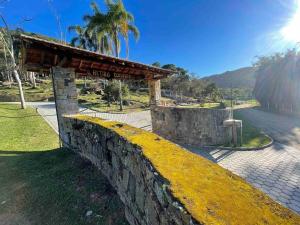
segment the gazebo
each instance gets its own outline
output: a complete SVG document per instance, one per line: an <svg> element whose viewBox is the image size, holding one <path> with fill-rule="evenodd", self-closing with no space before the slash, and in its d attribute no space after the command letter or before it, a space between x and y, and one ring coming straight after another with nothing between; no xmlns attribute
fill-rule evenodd
<svg viewBox="0 0 300 225"><path fill-rule="evenodd" d="M62 114L74 114L79 112L78 102L75 81L77 75L106 79L129 80L144 80L148 82L150 95L150 105L159 105L161 96L160 80L174 73L174 71L168 70L147 65L140 63L122 59L109 56L78 48L67 45L30 36L20 34L17 38L21 53L20 65L24 70L34 72L44 72L52 74L53 84L53 88L58 118L59 130L61 127Z"/></svg>

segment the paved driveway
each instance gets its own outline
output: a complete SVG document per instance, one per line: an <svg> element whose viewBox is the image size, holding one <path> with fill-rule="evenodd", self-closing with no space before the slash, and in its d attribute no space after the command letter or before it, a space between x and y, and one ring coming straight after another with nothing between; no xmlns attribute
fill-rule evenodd
<svg viewBox="0 0 300 225"><path fill-rule="evenodd" d="M272 147L258 151L228 151L217 149L207 149L184 146L193 152L207 158L212 161L240 176L244 178L250 183L264 192L283 205L299 213L300 213L300 159L299 132L300 124L297 119L292 119L288 117L281 116L250 109L245 109L242 114L252 121L252 123L262 128L278 141ZM125 114L98 113L87 110L86 113L101 117L105 119L127 123L134 126L148 130L151 130L151 119L149 111ZM57 129L57 125L55 111L55 107L53 103L34 103L33 106L37 107L39 112L47 121L53 127Z"/></svg>
<svg viewBox="0 0 300 225"><path fill-rule="evenodd" d="M240 113L256 126L260 128L270 135L275 140L283 144L289 145L294 147L300 151L300 119L298 118L275 114L255 109L239 109Z"/></svg>
<svg viewBox="0 0 300 225"><path fill-rule="evenodd" d="M92 110L88 110L84 108L80 108L81 113L102 118L103 119L121 122L129 124L136 127L144 129L150 131L152 130L151 119L150 111L149 110L145 111L128 113L129 114L113 113L105 113L97 112ZM41 114L51 127L57 132L58 132L58 126L57 122L56 111L54 102L31 102L26 104L30 105L38 110L39 114Z"/></svg>
<svg viewBox="0 0 300 225"><path fill-rule="evenodd" d="M275 114L253 109L241 109L240 111L244 117L248 119L252 124L261 129L271 136L275 141L274 145L263 150L255 151L232 151L216 149L203 149L187 147L192 151L205 157L217 163L223 167L246 179L250 183L264 192L280 203L293 210L300 213L300 119Z"/></svg>
<svg viewBox="0 0 300 225"><path fill-rule="evenodd" d="M294 154L295 150L288 146L283 145L279 143L275 143L273 147L258 151L232 151L216 149L208 149L204 150L198 148L186 147L190 150L195 153L203 156L238 175L246 179L251 184L264 192L283 205L299 213L300 213L300 157Z"/></svg>
<svg viewBox="0 0 300 225"><path fill-rule="evenodd" d="M199 148L187 147L190 150L205 157L240 176L244 178L250 183L264 192L283 205L299 213L300 213L300 119L275 114L254 109L240 109L240 111L244 117L257 127L263 130L272 137L275 141L274 145L263 150L255 151L234 151L215 149L208 149L204 150Z"/></svg>

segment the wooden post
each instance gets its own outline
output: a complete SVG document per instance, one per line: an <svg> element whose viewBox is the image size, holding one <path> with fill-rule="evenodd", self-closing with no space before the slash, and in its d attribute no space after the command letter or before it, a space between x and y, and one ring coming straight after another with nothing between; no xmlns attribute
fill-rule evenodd
<svg viewBox="0 0 300 225"><path fill-rule="evenodd" d="M161 96L161 89L160 80L149 80L148 83L150 98L150 106L153 105L158 105L160 104Z"/></svg>

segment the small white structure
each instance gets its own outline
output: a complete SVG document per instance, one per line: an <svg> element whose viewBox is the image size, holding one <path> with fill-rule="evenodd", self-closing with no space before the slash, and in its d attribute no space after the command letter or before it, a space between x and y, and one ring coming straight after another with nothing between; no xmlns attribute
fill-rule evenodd
<svg viewBox="0 0 300 225"><path fill-rule="evenodd" d="M224 126L227 127L231 127L232 131L233 144L236 146L237 146L237 128L240 128L240 144L241 146L243 141L242 138L242 120L228 119L230 120L225 120L223 123Z"/></svg>

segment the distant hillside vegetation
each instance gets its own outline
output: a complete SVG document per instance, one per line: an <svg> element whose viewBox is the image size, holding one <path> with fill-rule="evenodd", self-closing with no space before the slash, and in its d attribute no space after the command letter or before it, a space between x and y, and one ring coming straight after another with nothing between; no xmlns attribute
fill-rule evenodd
<svg viewBox="0 0 300 225"><path fill-rule="evenodd" d="M202 80L209 82L215 83L218 88L231 88L231 86L234 88L246 88L253 89L255 85L255 68L253 67L245 67L232 71L228 71L224 73L210 76L202 78Z"/></svg>

